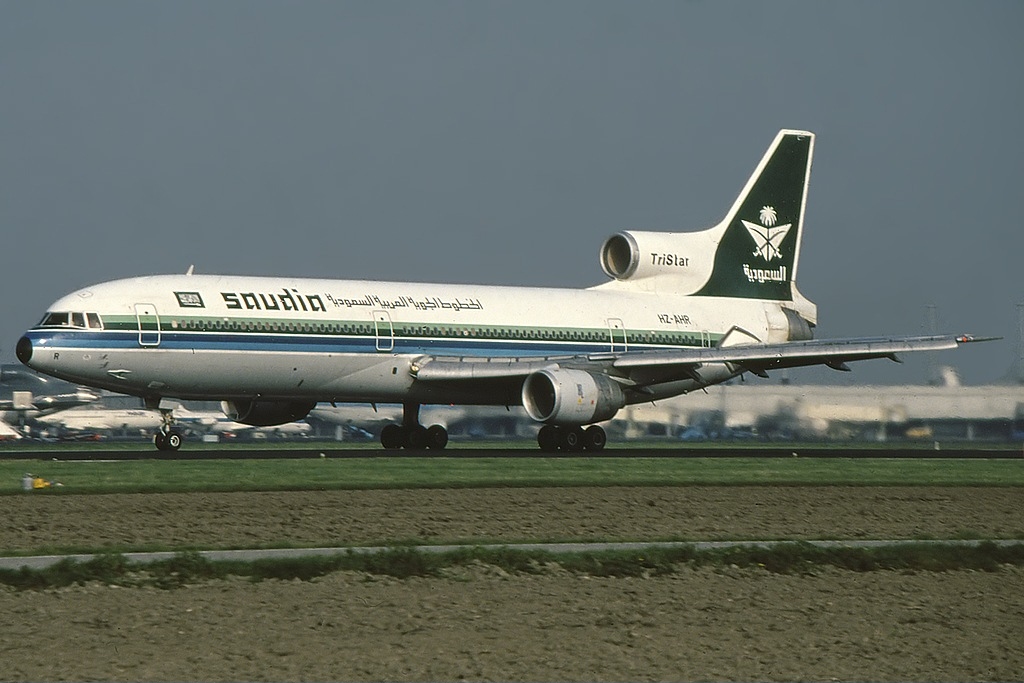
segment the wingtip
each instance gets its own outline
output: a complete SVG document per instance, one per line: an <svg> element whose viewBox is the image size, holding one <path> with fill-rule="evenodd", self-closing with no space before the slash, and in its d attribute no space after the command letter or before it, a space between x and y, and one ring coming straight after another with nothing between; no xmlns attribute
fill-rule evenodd
<svg viewBox="0 0 1024 683"><path fill-rule="evenodd" d="M993 341L1004 339L1000 336L994 336L982 337L966 334L956 336L955 340L958 344Z"/></svg>

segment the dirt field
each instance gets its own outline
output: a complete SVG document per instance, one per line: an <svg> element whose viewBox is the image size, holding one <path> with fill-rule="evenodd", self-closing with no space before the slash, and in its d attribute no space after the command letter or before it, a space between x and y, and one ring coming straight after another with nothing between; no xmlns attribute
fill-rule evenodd
<svg viewBox="0 0 1024 683"><path fill-rule="evenodd" d="M512 575L484 565L448 571L443 578L402 580L341 572L311 582L224 580L168 591L87 585L45 592L0 591L0 680L754 680L1023 680L1024 665L1024 570L1009 567L994 573L857 573L823 569L810 576L774 575L762 570L687 569L669 577L608 579L574 575L553 566L540 575ZM146 544L213 547L375 543L391 540L567 540L825 538L1024 537L1024 490L1012 488L703 487L699 488L587 488L187 495L23 496L3 498L0 541L7 550L65 546L124 547Z"/></svg>

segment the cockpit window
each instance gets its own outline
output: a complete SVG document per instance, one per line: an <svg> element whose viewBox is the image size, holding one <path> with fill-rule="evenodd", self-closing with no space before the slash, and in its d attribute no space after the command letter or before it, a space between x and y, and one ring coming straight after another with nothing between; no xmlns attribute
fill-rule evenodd
<svg viewBox="0 0 1024 683"><path fill-rule="evenodd" d="M40 327L65 327L69 325L69 313L48 313L43 319L40 324Z"/></svg>
<svg viewBox="0 0 1024 683"><path fill-rule="evenodd" d="M97 314L93 313L88 314L75 312L71 313L65 312L48 312L40 323L38 327L66 327L87 328L86 320L88 315L89 327L94 327L101 328L102 326Z"/></svg>

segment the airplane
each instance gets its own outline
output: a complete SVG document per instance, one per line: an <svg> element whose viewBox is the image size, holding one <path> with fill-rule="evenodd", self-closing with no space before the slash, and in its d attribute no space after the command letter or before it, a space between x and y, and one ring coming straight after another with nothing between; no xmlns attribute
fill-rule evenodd
<svg viewBox="0 0 1024 683"><path fill-rule="evenodd" d="M818 308L798 291L796 281L815 135L803 130L780 130L721 223L698 232L623 231L608 238L600 249L600 263L610 281L585 289L459 285L194 274L142 276L97 284L59 298L15 346L18 360L37 371L89 386L142 397L147 407L162 412L163 425L154 440L157 449L180 449L182 437L173 427L170 399L220 400L229 419L261 427L301 420L319 403L395 403L403 406L401 423L383 428L380 441L384 449L444 449L449 438L443 425L420 425L420 405L520 405L539 424L538 444L543 451L600 452L608 438L599 425L625 406L688 393L746 373L766 377L770 370L822 364L845 372L852 361L880 358L898 359L898 353L950 349L981 338L947 335L814 340Z"/></svg>
<svg viewBox="0 0 1024 683"><path fill-rule="evenodd" d="M121 409L83 406L56 413L37 416L33 421L36 425L63 433L103 433L124 435L157 432L163 424L161 415L151 410L136 408ZM259 427L233 422L221 412L207 411L192 411L179 404L171 408L175 424L193 434L259 434L265 436L306 436L313 430L307 423L289 423L277 426Z"/></svg>
<svg viewBox="0 0 1024 683"><path fill-rule="evenodd" d="M180 405L173 409L174 422L179 425L185 425L191 432L201 434L214 434L219 436L232 435L237 436L243 434L259 438L255 435L284 437L307 436L312 432L312 426L305 422L291 422L278 425L258 426L236 422L227 417L224 412L208 411L192 411Z"/></svg>
<svg viewBox="0 0 1024 683"><path fill-rule="evenodd" d="M158 430L162 425L162 420L160 415L152 411L138 408L129 409L94 408L89 406L75 408L58 413L36 417L35 422L48 428L69 432L105 432L138 433L150 430Z"/></svg>
<svg viewBox="0 0 1024 683"><path fill-rule="evenodd" d="M99 399L99 395L80 387L37 374L20 365L4 364L0 366L0 422L17 425L23 429L27 423L39 417L91 403Z"/></svg>

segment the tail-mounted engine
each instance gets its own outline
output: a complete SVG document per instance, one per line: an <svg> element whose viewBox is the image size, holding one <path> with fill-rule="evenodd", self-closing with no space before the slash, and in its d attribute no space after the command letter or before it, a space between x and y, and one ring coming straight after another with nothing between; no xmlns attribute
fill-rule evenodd
<svg viewBox="0 0 1024 683"><path fill-rule="evenodd" d="M221 409L228 418L239 423L256 426L275 426L300 420L306 417L316 404L314 402L241 400L243 401L221 401Z"/></svg>
<svg viewBox="0 0 1024 683"><path fill-rule="evenodd" d="M713 229L699 232L669 233L634 231L624 231L609 237L602 246L600 254L601 267L608 276L618 281L653 285L660 280L667 280L674 293L685 294L697 291L706 281L712 272L716 245L720 230Z"/></svg>
<svg viewBox="0 0 1024 683"><path fill-rule="evenodd" d="M584 425L610 419L625 405L625 398L619 384L606 376L579 370L556 369L552 370L545 369L530 374L523 383L522 402L529 416L537 421L556 424Z"/></svg>

